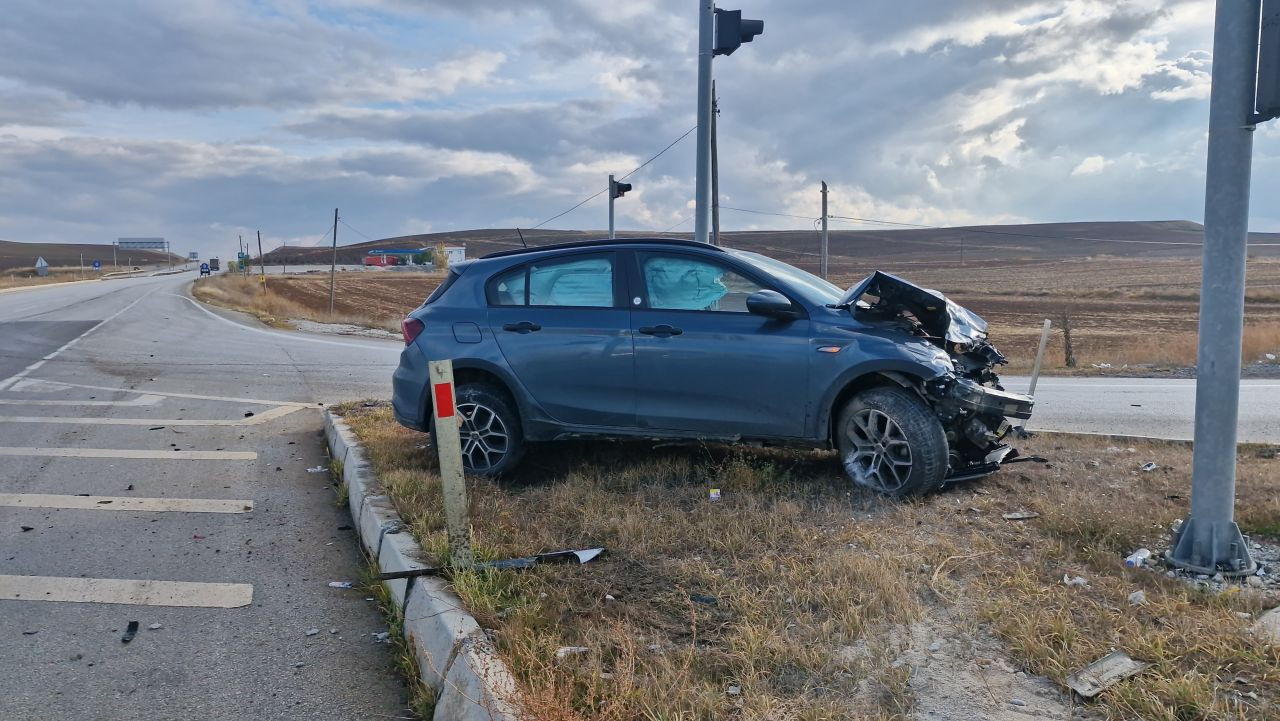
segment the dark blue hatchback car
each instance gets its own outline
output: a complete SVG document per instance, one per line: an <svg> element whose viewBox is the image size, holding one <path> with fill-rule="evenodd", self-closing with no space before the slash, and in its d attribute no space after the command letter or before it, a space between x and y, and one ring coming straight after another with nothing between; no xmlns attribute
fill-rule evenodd
<svg viewBox="0 0 1280 721"><path fill-rule="evenodd" d="M430 431L429 358L453 360L464 462L470 473L496 475L515 469L528 443L587 437L675 438L836 449L847 473L856 483L896 496L924 493L954 479L986 475L1017 454L1003 442L1011 427L1007 419L1029 418L1032 399L1002 390L993 368L1006 359L987 341L986 323L940 294L877 271L847 292L795 267L755 253L667 238L570 243L504 252L455 265L439 288L403 321L405 348L394 376L394 412L401 425Z"/></svg>

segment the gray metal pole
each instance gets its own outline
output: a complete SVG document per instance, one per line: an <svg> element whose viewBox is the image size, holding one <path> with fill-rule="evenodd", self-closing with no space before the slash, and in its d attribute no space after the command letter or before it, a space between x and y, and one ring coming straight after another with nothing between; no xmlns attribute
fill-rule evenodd
<svg viewBox="0 0 1280 721"><path fill-rule="evenodd" d="M828 187L824 180L821 183L821 235L820 266L821 276L825 281L828 277L829 267L828 210Z"/></svg>
<svg viewBox="0 0 1280 721"><path fill-rule="evenodd" d="M267 291L266 290L265 261L263 256L260 229L257 233L259 255L260 277L263 292Z"/></svg>
<svg viewBox="0 0 1280 721"><path fill-rule="evenodd" d="M335 295L336 261L337 235L337 230L339 219L338 208L335 208L333 230L333 247L331 263L331 273L329 293L329 313L331 317L334 313Z"/></svg>
<svg viewBox="0 0 1280 721"><path fill-rule="evenodd" d="M1261 3L1257 0L1218 0L1216 9L1209 127L1202 279L1200 307L1191 510L1166 558L1175 566L1200 573L1245 574L1256 570L1247 543L1234 520L1237 427L1238 417L1253 128L1249 120L1254 104Z"/></svg>
<svg viewBox="0 0 1280 721"><path fill-rule="evenodd" d="M712 111L710 117L711 192L711 241L713 245L719 246L720 234L719 209L718 158L717 126L718 122L718 102L715 91L715 82L713 78L712 83Z"/></svg>
<svg viewBox="0 0 1280 721"><path fill-rule="evenodd" d="M695 226L694 239L699 242L709 243L708 227L710 203L710 153L712 60L714 48L714 0L698 0L699 12L698 76L697 99L697 132L695 210Z"/></svg>
<svg viewBox="0 0 1280 721"><path fill-rule="evenodd" d="M119 271L117 256L118 241L113 244L113 266L116 271Z"/></svg>
<svg viewBox="0 0 1280 721"><path fill-rule="evenodd" d="M608 178L608 193L609 197L608 212L608 227L609 231L608 236L611 240L615 238L615 212L614 208L615 198L615 184L614 175L610 174Z"/></svg>

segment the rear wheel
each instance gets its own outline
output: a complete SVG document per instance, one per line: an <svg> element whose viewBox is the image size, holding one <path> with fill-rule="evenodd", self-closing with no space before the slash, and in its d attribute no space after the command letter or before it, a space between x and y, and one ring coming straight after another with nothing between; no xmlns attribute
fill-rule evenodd
<svg viewBox="0 0 1280 721"><path fill-rule="evenodd" d="M922 494L942 486L948 467L948 446L941 423L922 400L901 388L879 387L862 391L847 402L837 421L836 443L845 471L855 483L884 494L899 497Z"/></svg>
<svg viewBox="0 0 1280 721"><path fill-rule="evenodd" d="M516 466L524 453L524 440L517 413L507 395L490 385L481 383L466 383L456 387L456 411L460 421L459 433L464 471L470 475L497 476L508 472ZM435 418L432 414L432 445L435 452Z"/></svg>

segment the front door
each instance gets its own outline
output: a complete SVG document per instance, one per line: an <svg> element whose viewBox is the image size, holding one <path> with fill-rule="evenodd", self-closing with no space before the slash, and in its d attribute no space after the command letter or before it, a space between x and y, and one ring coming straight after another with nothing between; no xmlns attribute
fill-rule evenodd
<svg viewBox="0 0 1280 721"><path fill-rule="evenodd" d="M808 397L809 319L781 321L749 313L745 304L746 297L759 289L775 289L724 261L708 259L705 254L673 252L637 252L639 300L631 314L631 326L635 336L637 419L641 427L696 432L714 436L779 437L803 437L811 404Z"/></svg>
<svg viewBox="0 0 1280 721"><path fill-rule="evenodd" d="M631 428L635 422L634 359L628 309L622 304L616 270L616 252L593 252L528 263L495 276L487 288L489 324L501 350L521 385L551 418L566 424Z"/></svg>

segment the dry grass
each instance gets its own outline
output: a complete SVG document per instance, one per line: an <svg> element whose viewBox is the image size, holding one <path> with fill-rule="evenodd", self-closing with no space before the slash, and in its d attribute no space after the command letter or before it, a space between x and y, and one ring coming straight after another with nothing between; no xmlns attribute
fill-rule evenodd
<svg viewBox="0 0 1280 721"><path fill-rule="evenodd" d="M73 268L58 267L49 269L49 275L41 277L30 270L16 271L9 271L0 276L0 289L9 288L36 286L75 281L97 279L99 274L87 268L82 271L79 267Z"/></svg>
<svg viewBox="0 0 1280 721"><path fill-rule="evenodd" d="M344 312L327 313L327 305L320 308L294 300L281 292L281 288L289 279L268 278L265 290L258 276L248 277L226 273L199 279L193 284L192 293L198 299L209 304L250 313L269 326L291 329L289 319L302 319L325 323L341 323L398 332L400 325L400 317L393 318Z"/></svg>
<svg viewBox="0 0 1280 721"><path fill-rule="evenodd" d="M1186 512L1190 458L1188 448L1162 445L1139 445L1134 453L1108 454L1105 439L1042 436L1023 443L1025 451L1050 457L1049 466L1026 465L911 503L893 503L849 488L829 454L603 443L556 445L532 451L516 480L469 479L477 553L490 558L599 545L609 554L585 567L544 567L528 573L459 574L454 586L517 673L537 717L545 719L761 719L906 718L917 701L911 670L891 665L903 630L944 616L954 632L998 636L1015 664L1061 683L1066 675L1115 646L1154 664L1150 671L1103 694L1095 710L1114 719L1275 719L1280 695L1280 652L1251 638L1239 613L1254 613L1277 600L1254 590L1209 597L1156 573L1124 570L1121 558L1138 546L1163 547L1168 524ZM343 409L398 508L426 549L440 556L445 548L438 478L422 447L426 437L394 425L387 408L355 405ZM1247 531L1276 533L1280 523L1280 461L1245 453L1240 462L1240 521ZM1043 514L1029 522L1004 521L1001 512L1027 509ZM1090 578L1089 588L1068 588L1060 582L1065 571ZM590 652L557 661L554 652L564 646L585 646ZM1130 608L1126 595L1141 587L1150 603ZM1149 459L1162 465L1154 474L1136 470ZM721 488L723 501L709 501L710 488Z"/></svg>

